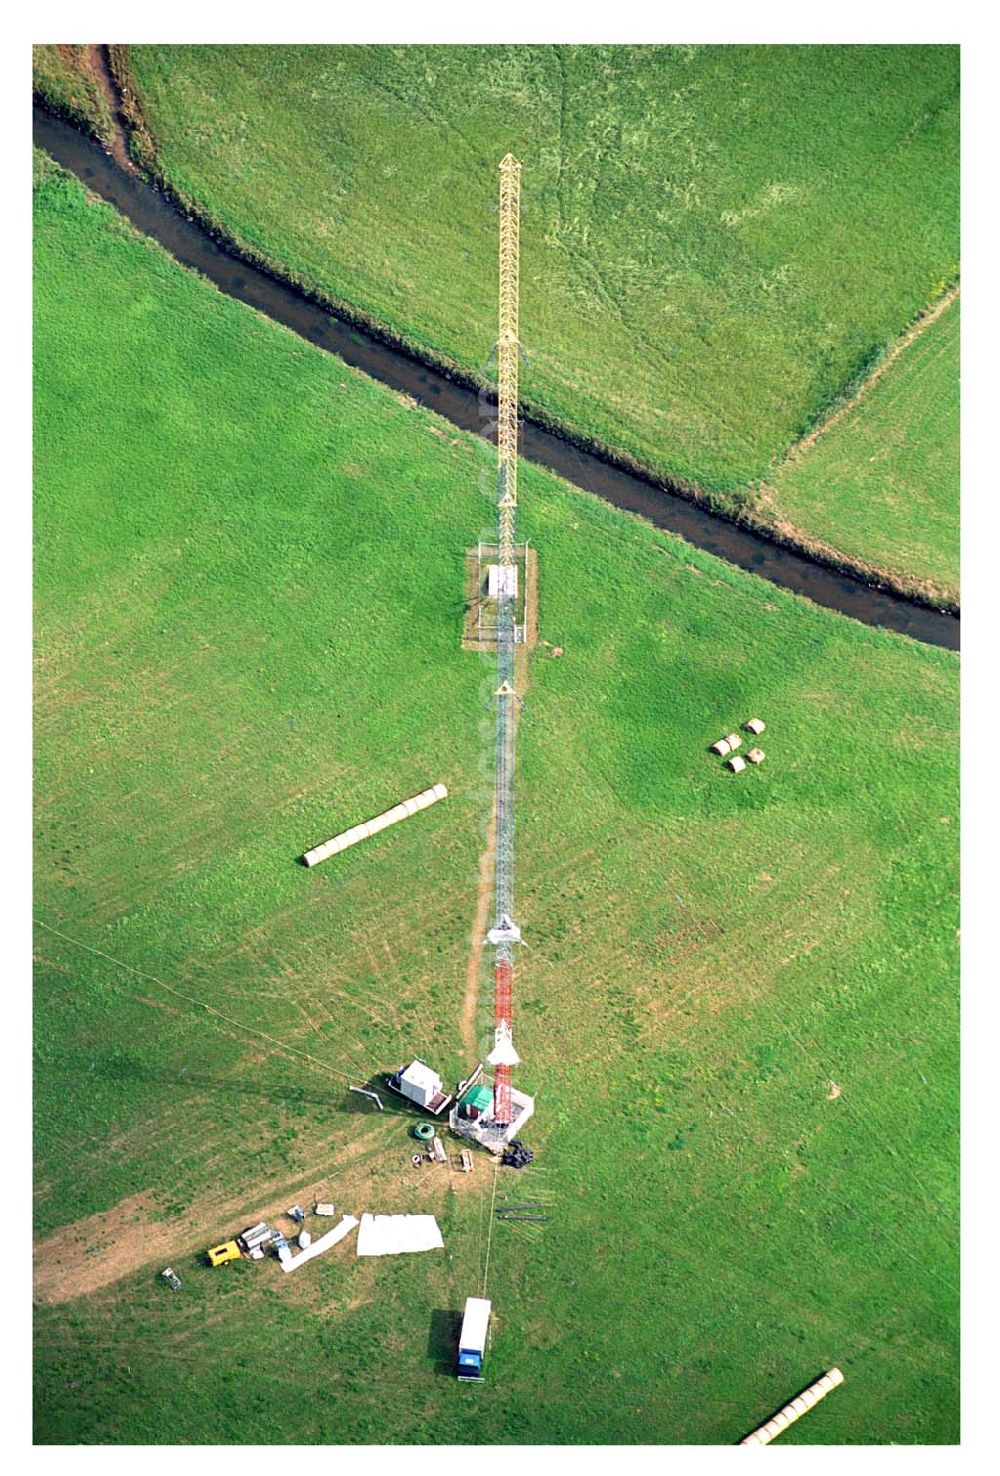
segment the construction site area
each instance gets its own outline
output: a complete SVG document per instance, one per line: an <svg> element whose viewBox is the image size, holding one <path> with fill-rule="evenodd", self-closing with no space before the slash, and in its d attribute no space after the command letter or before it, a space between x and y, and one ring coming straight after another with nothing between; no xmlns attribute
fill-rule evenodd
<svg viewBox="0 0 1000 1476"><path fill-rule="evenodd" d="M476 371L444 339L441 363L310 281L300 248L265 254L239 162L185 196L169 101L217 65L220 93L270 49L66 48L38 62L35 170L37 405L35 1440L47 1444L560 1445L943 1443L957 1432L955 865L957 662L947 643L850 617L637 515L632 496L674 496L607 426L629 425L630 375L602 377L623 323L658 367L663 400L636 435L681 447L683 404L702 438L736 429L745 382L721 411L683 399L677 355L639 301L640 268L607 243L636 230L638 176L595 164L612 233L593 254L574 170L552 162L530 132L453 134L450 158L405 226L413 249L385 301L406 299L415 344L437 339L433 305L453 291ZM785 196L754 204L728 183L707 217L723 252L753 254ZM362 57L273 48L282 88L345 80ZM861 135L885 57L844 59L846 136ZM951 85L944 62L913 48L913 104L884 125L893 139ZM392 239L403 171L386 152L369 210L372 242ZM663 48L678 122L697 141L699 104L681 74L701 61ZM317 205L300 189L303 220L337 220L359 186L344 165ZM558 115L568 129L566 71L594 49L537 48L532 64L563 68ZM444 87L495 58L428 53ZM727 470L714 501L679 476L677 500L722 521ZM554 383L557 336L577 311L580 354ZM607 421L571 434L576 397L600 393ZM585 293L623 305L587 337ZM466 174L478 214L448 216ZM627 65L611 47L592 90ZM681 275L654 311L672 322ZM97 88L87 129L71 110ZM640 149L638 117L615 136Z"/></svg>

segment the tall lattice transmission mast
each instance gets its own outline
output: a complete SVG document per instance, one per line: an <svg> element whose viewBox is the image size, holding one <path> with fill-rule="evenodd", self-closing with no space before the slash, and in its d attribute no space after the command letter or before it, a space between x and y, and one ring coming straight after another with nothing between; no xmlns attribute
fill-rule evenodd
<svg viewBox="0 0 1000 1476"><path fill-rule="evenodd" d="M514 788L516 713L515 665L517 568L515 547L518 455L518 374L520 349L518 331L520 182L521 164L509 153L500 164L498 473L497 492L499 565L498 583L495 807L496 829L495 922L487 937L495 947L494 976L494 1048L487 1059L494 1068L494 1119L499 1125L512 1122L511 1071L520 1059L513 1045L513 948L521 933L514 923Z"/></svg>

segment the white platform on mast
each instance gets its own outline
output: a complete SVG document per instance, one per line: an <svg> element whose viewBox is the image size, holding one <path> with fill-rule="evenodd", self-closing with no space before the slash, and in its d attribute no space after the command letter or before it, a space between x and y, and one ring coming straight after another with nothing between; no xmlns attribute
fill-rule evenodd
<svg viewBox="0 0 1000 1476"><path fill-rule="evenodd" d="M498 600L502 594L517 599L518 575L517 565L505 566L493 564L488 566L487 573L487 597L491 600Z"/></svg>
<svg viewBox="0 0 1000 1476"><path fill-rule="evenodd" d="M521 1059L516 1050L509 1033L499 1037L494 1048L487 1057L487 1063L494 1066L503 1065L513 1067L519 1065Z"/></svg>

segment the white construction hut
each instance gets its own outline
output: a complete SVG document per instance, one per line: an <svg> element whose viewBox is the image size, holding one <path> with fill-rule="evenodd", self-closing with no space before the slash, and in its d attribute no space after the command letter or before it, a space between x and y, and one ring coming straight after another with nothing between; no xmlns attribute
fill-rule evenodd
<svg viewBox="0 0 1000 1476"><path fill-rule="evenodd" d="M487 595L490 600L498 600L502 594L516 599L518 586L518 573L517 566L502 566L494 564L488 566L488 572Z"/></svg>
<svg viewBox="0 0 1000 1476"><path fill-rule="evenodd" d="M400 1087L404 1095L419 1106L428 1107L442 1092L442 1078L421 1060L415 1060L400 1076Z"/></svg>

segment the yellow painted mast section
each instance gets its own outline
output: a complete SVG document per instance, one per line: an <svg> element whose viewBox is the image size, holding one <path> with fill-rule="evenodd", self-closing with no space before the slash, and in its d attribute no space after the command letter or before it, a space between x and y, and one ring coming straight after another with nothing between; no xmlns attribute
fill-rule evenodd
<svg viewBox="0 0 1000 1476"><path fill-rule="evenodd" d="M499 327L498 348L499 361L498 446L498 493L500 548L501 566L514 567L514 510L517 504L519 326L518 321L519 284L520 164L509 152L500 163Z"/></svg>

